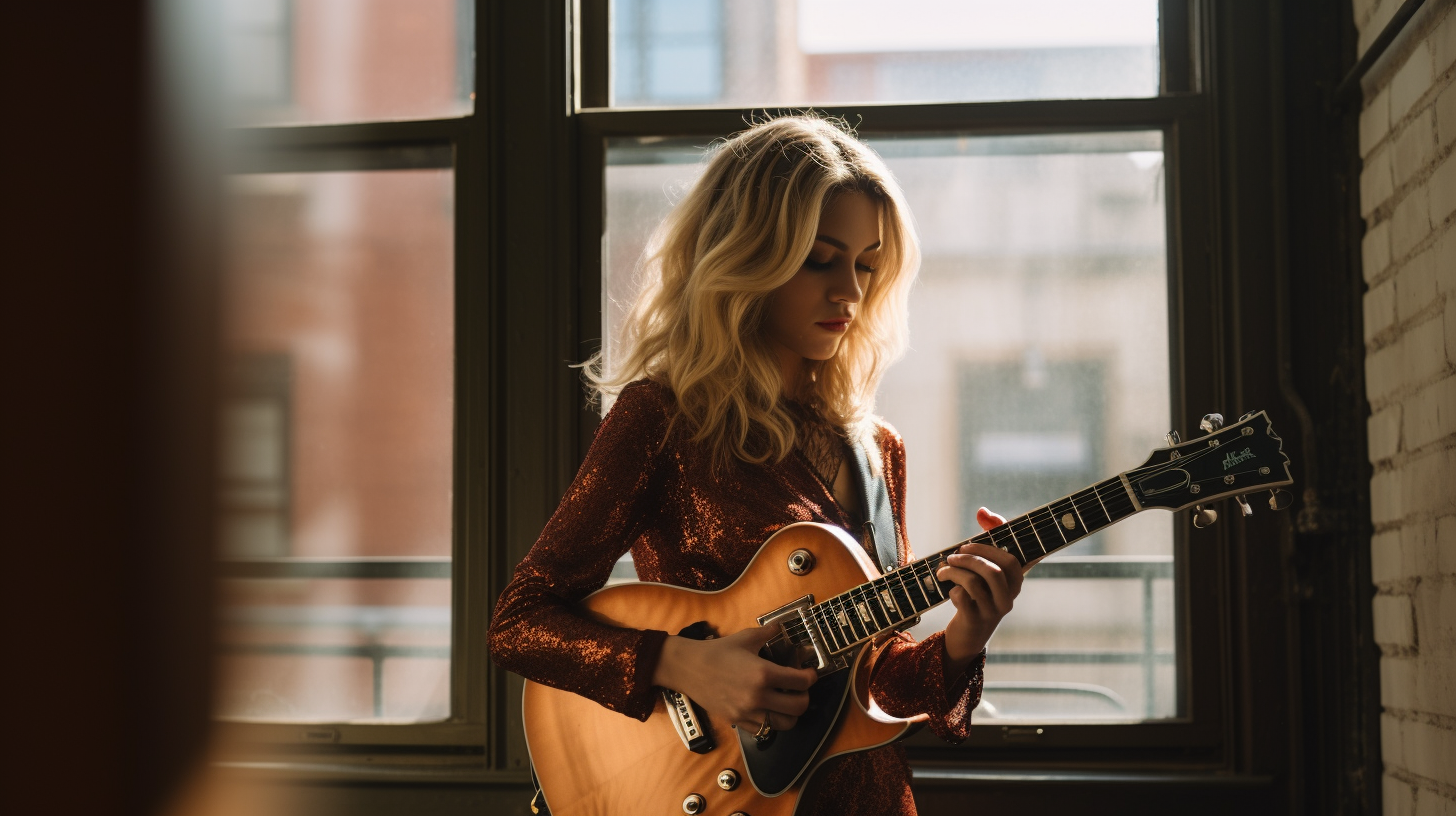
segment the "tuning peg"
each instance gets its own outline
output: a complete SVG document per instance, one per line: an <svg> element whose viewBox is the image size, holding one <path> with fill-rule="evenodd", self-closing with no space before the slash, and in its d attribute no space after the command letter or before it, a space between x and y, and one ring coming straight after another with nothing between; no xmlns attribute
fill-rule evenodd
<svg viewBox="0 0 1456 816"><path fill-rule="evenodd" d="M1202 529L1209 527L1217 521L1218 517L1217 511L1210 508L1206 509L1200 506L1195 506L1195 512L1193 516L1193 524L1195 528Z"/></svg>
<svg viewBox="0 0 1456 816"><path fill-rule="evenodd" d="M1212 433L1221 428L1224 424L1224 419L1222 415L1218 413L1211 413L1204 416L1200 422L1199 426L1205 433Z"/></svg>
<svg viewBox="0 0 1456 816"><path fill-rule="evenodd" d="M1166 446L1171 447L1178 445L1181 441L1179 434L1176 430L1170 430L1165 436Z"/></svg>
<svg viewBox="0 0 1456 816"><path fill-rule="evenodd" d="M1254 416L1258 411L1249 411L1240 416L1239 421L1240 422L1244 421Z"/></svg>
<svg viewBox="0 0 1456 816"><path fill-rule="evenodd" d="M1236 494L1235 499L1241 508L1243 516L1249 516L1253 515L1252 509L1243 494Z"/></svg>
<svg viewBox="0 0 1456 816"><path fill-rule="evenodd" d="M1270 489L1270 494L1269 505L1272 510L1283 510L1288 508L1292 501L1292 497L1287 491L1280 489Z"/></svg>

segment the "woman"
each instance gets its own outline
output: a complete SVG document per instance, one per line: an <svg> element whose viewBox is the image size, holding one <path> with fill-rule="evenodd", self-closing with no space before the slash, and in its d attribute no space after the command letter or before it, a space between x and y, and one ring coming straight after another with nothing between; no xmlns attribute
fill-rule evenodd
<svg viewBox="0 0 1456 816"><path fill-rule="evenodd" d="M706 590L722 589L738 577L763 541L784 524L809 520L860 531L866 519L849 461L854 443L862 444L889 488L899 563L912 558L904 532L905 456L901 437L872 415L874 393L885 368L906 346L906 295L920 258L903 196L879 157L832 121L788 116L760 124L715 147L701 179L667 219L644 267L644 289L625 323L626 355L608 372L594 359L586 372L598 395L616 395L574 483L498 602L491 627L491 651L499 665L542 683L582 694L615 711L644 720L652 713L655 686L674 689L752 734L791 728L805 708L814 670L782 668L758 657L773 627L755 628L703 641L600 624L576 613L572 604L604 584L618 558L630 548L639 578ZM879 644L870 692L882 709L898 717L927 713L932 730L948 740L963 740L980 693L985 644L1021 589L1021 570L1014 558L992 547L968 543L936 577L956 583L950 597L957 611L945 630L918 643L905 633ZM817 797L801 813L915 813L903 750L892 746L847 756L818 771ZM988 529L1004 520L981 508L977 520Z"/></svg>

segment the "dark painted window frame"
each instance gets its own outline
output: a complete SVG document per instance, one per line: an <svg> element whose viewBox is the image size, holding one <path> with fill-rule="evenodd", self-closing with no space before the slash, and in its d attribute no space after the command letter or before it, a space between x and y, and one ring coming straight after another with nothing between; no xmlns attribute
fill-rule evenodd
<svg viewBox="0 0 1456 816"><path fill-rule="evenodd" d="M606 110L606 0L545 0L537 3L481 3L477 15L476 114L457 120L293 129L241 134L283 166L367 147L396 153L452 150L457 181L456 657L473 690L456 707L464 722L439 731L432 758L372 771L327 762L351 752L387 762L412 750L358 731L358 743L287 764L302 779L404 782L417 785L471 783L488 804L520 804L528 783L518 678L490 664L482 644L491 606L568 485L596 426L576 373L566 365L587 356L599 335L599 264L605 139L645 134L713 137L742 128L744 110ZM1353 27L1347 13L1302 0L1250 4L1163 0L1164 95L1151 99L830 108L856 117L863 132L1029 133L1126 128L1162 129L1169 163L1168 222L1174 418L1186 437L1202 412L1267 408L1277 419L1300 480L1306 449L1325 439L1299 413L1287 373L1293 364L1295 385L1313 390L1326 375L1297 367L1311 353L1289 343L1291 278L1311 284L1336 270L1355 297L1339 318L1359 329L1359 243L1349 175L1324 176L1355 132L1348 116L1332 125L1316 118L1287 126L1337 157L1285 156L1284 82L1314 87L1353 64ZM1300 489L1289 513L1225 519L1205 532L1178 525L1190 673L1189 722L1074 730L1038 745L1009 750L997 734L976 734L963 748L911 748L921 812L951 812L973 797L977 807L1124 812L1177 805L1183 813L1296 812L1321 797L1378 803L1378 747L1378 703L1369 669L1368 556L1357 528L1304 528ZM1315 629L1292 608L1309 588L1345 592L1333 602L1346 619ZM1321 206L1312 228L1289 231L1285 209L1290 194ZM1340 547L1340 563L1322 575L1311 566L1310 542ZM1334 255L1312 265L1288 254L1313 242ZM1358 435L1364 428L1357 398L1336 417ZM1356 477L1349 498L1357 504L1369 491ZM1290 62L1303 49L1320 58Z"/></svg>

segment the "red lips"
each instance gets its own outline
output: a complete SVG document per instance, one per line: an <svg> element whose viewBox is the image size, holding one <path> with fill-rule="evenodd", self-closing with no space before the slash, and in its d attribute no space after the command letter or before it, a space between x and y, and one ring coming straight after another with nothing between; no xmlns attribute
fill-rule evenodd
<svg viewBox="0 0 1456 816"><path fill-rule="evenodd" d="M816 325L828 331L839 332L846 331L851 321L848 317L817 322Z"/></svg>

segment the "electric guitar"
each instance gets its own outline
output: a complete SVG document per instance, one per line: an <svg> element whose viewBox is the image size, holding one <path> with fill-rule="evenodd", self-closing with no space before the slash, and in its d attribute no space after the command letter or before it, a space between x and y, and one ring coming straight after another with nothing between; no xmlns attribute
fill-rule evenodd
<svg viewBox="0 0 1456 816"><path fill-rule="evenodd" d="M945 601L953 584L936 580L935 572L959 544L881 575L860 544L838 527L800 522L780 529L764 543L740 577L726 589L708 592L643 581L604 588L580 602L587 613L608 624L707 638L769 623L781 623L781 631L765 648L765 656L781 664L817 668L820 678L809 690L810 706L792 730L772 732L763 742L704 711L680 694L664 689L650 718L643 723L610 711L581 696L527 681L523 699L526 739L544 799L553 816L635 816L639 814L721 814L725 816L787 816L794 812L815 770L831 757L885 745L904 735L919 719L897 719L878 709L868 695L868 645L877 636L912 625L921 613ZM1175 433L1140 466L1052 502L969 539L1001 548L1026 566L1137 513L1154 508L1175 511L1196 505L1194 526L1211 524L1217 513L1202 505L1234 494L1245 515L1252 512L1242 493L1271 487L1269 505L1280 510L1289 504L1288 492L1272 489L1292 483L1287 456L1265 413L1256 412L1225 428L1217 413L1204 418L1205 437L1180 444Z"/></svg>

